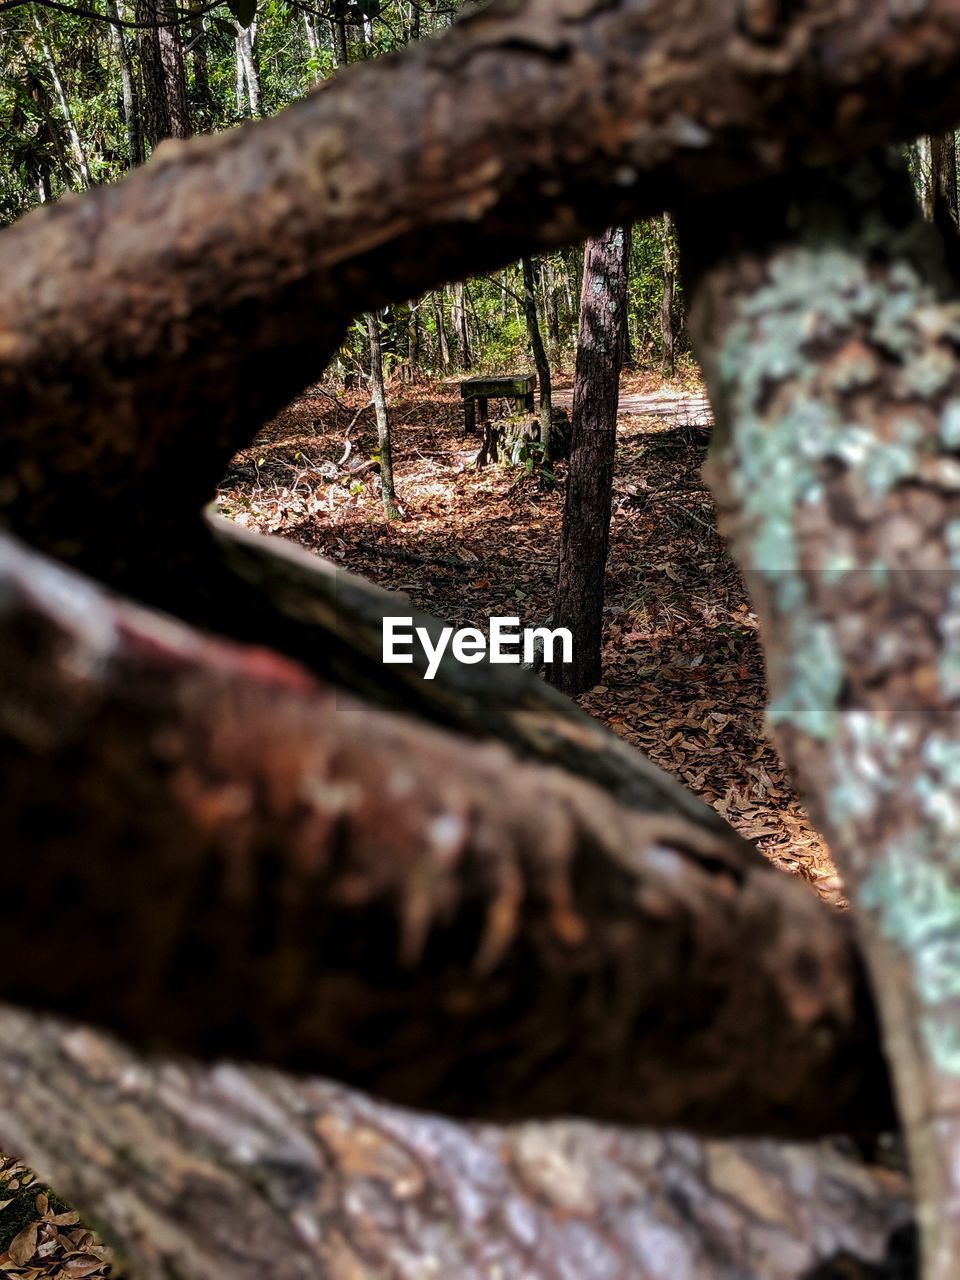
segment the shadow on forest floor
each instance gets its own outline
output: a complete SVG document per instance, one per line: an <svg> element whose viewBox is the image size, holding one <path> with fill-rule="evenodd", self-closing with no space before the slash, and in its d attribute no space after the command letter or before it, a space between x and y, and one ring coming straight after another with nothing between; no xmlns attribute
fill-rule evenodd
<svg viewBox="0 0 960 1280"><path fill-rule="evenodd" d="M624 378L621 404L654 403L658 413L620 416L606 594L603 682L579 699L582 705L719 810L777 865L811 881L825 900L840 902L842 890L823 841L810 823L763 728L764 672L757 627L743 584L716 530L713 504L699 473L711 430L704 423L702 393L643 374ZM396 484L406 519L389 524L383 519L375 469L362 467L376 452L376 431L364 391L337 401L315 389L282 412L232 464L219 494L219 510L249 527L281 534L389 588L405 593L414 604L456 625L486 626L491 615L520 616L522 626L545 623L551 612L562 505L562 466L557 487L544 490L522 468L474 467L480 437L465 437L457 382L391 388ZM362 468L355 476L336 465L344 453Z"/></svg>

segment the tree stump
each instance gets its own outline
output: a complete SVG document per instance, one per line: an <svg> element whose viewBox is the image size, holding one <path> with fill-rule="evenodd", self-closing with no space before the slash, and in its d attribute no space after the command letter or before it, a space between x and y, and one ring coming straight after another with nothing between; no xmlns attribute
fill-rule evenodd
<svg viewBox="0 0 960 1280"><path fill-rule="evenodd" d="M542 461L541 424L539 418L523 414L514 414L483 422L483 442L475 463L479 468L491 462L506 465L538 464ZM565 460L569 457L572 428L569 416L564 409L554 409L552 419L552 461Z"/></svg>

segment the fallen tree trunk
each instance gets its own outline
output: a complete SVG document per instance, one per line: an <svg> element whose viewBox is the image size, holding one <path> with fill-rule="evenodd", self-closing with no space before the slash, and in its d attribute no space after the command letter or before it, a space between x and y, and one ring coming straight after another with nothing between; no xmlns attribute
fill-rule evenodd
<svg viewBox="0 0 960 1280"><path fill-rule="evenodd" d="M56 555L141 594L155 588L158 575L176 573L177 549L229 458L285 402L320 373L350 317L472 271L481 271L659 209L695 193L717 191L810 161L846 156L898 136L946 127L960 117L960 15L953 0L905 6L900 0L833 0L813 6L630 0L595 5L534 0L477 13L438 40L412 46L396 57L351 70L281 117L224 135L162 146L156 159L121 183L34 213L0 236L0 512L6 526Z"/></svg>
<svg viewBox="0 0 960 1280"><path fill-rule="evenodd" d="M944 267L942 242L919 218L907 174L879 159L711 204L708 216L684 216L682 240L693 299L691 322L719 423L709 473L760 614L771 683L770 717L851 894L881 1010L918 1192L928 1280L952 1278L960 1255L960 877L956 850L960 827L960 358L960 306Z"/></svg>
<svg viewBox="0 0 960 1280"><path fill-rule="evenodd" d="M673 814L709 833L723 847L725 859L740 861L746 870L755 869L759 855L713 808L567 698L519 665L461 664L446 650L431 681L424 680L428 657L420 643L413 644L411 665L382 664L383 617L406 615L436 643L444 623L412 606L406 598L370 583L284 539L254 534L217 516L207 522L212 541L196 557L191 620L243 642L267 645L366 702L455 730L467 737L500 741L520 756L560 767L599 786L622 804L647 812Z"/></svg>
<svg viewBox="0 0 960 1280"><path fill-rule="evenodd" d="M728 1133L876 1131L893 1123L886 1078L858 959L842 919L824 910L814 896L681 806L632 807L563 770L363 705L266 650L240 649L106 596L91 584L6 541L0 597L0 793L10 845L4 888L17 908L5 925L5 945L30 961L4 970L3 995L18 1003L65 1011L115 1028L140 1044L210 1055L231 1054L331 1075L395 1100L462 1115L508 1118L569 1114ZM77 922L105 945L76 945Z"/></svg>
<svg viewBox="0 0 960 1280"><path fill-rule="evenodd" d="M466 1127L384 1106L334 1084L223 1064L211 1068L138 1059L115 1042L85 1029L0 1008L0 1147L17 1152L87 1213L118 1247L117 1271L141 1280L339 1280L366 1277L539 1280L587 1275L593 1280L710 1280L898 1277L912 1277L911 1209L903 1178L863 1164L826 1144L788 1147L758 1142L704 1142L676 1134L629 1133L568 1122L510 1128Z"/></svg>

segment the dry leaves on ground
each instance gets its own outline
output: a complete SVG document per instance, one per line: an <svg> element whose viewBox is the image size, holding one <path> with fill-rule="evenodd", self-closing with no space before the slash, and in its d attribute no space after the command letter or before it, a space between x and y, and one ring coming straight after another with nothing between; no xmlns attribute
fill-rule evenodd
<svg viewBox="0 0 960 1280"><path fill-rule="evenodd" d="M808 879L826 901L840 903L842 890L825 844L808 819L764 730L765 679L757 626L744 586L716 530L712 501L699 475L708 438L698 386L666 388L654 374L625 377L621 402L632 412L620 415L604 630L604 682L580 699L585 707L718 809L777 866ZM542 624L551 614L563 489L544 490L522 468L474 467L480 438L464 434L458 383L448 382L391 388L396 484L408 518L389 524L382 518L375 472L355 477L348 464L376 454L376 432L364 390L339 399L316 388L270 423L253 447L235 458L218 498L220 510L252 528L278 532L386 586L406 593L413 603L456 625L485 626L491 615L520 616L522 626ZM559 379L558 400L569 390Z"/></svg>

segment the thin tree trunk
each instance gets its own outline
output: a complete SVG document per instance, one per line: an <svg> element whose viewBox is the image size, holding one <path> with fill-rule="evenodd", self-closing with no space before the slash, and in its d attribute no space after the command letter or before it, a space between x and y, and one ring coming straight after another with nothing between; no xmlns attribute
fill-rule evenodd
<svg viewBox="0 0 960 1280"><path fill-rule="evenodd" d="M438 351L443 372L448 372L451 365L450 347L446 327L444 309L444 292L441 288L433 296L433 302L434 316L437 335Z"/></svg>
<svg viewBox="0 0 960 1280"><path fill-rule="evenodd" d="M452 315L458 348L460 368L465 372L469 372L473 368L473 363L466 300L466 289L463 281L458 281L453 287L453 300Z"/></svg>
<svg viewBox="0 0 960 1280"><path fill-rule="evenodd" d="M343 17L333 17L330 22L333 61L335 69L347 66L349 58L346 23Z"/></svg>
<svg viewBox="0 0 960 1280"><path fill-rule="evenodd" d="M407 35L408 43L414 43L420 39L421 31L421 21L420 6L417 0L408 0L408 16Z"/></svg>
<svg viewBox="0 0 960 1280"><path fill-rule="evenodd" d="M543 258L542 263L545 300L545 310L550 362L555 367L560 361L560 330L557 273L554 262L549 258Z"/></svg>
<svg viewBox="0 0 960 1280"><path fill-rule="evenodd" d="M524 311L528 335L532 350L538 378L540 393L540 410L541 440L544 464L550 463L552 455L552 387L550 364L542 341L537 311L533 261L528 257L523 257L522 264L524 295Z"/></svg>
<svg viewBox="0 0 960 1280"><path fill-rule="evenodd" d="M661 372L665 378L673 378L676 371L674 317L674 303L676 272L674 249L674 232L672 218L668 212L661 217L660 230L662 250L662 269L663 283L661 303Z"/></svg>
<svg viewBox="0 0 960 1280"><path fill-rule="evenodd" d="M52 115L50 95L46 84L34 81L31 85L31 96L36 103L42 115L44 124L43 134L49 142L56 157L61 183L65 191L73 190L74 176L63 142L59 125ZM48 165L47 178L49 183L50 173Z"/></svg>
<svg viewBox="0 0 960 1280"><path fill-rule="evenodd" d="M622 326L625 318L629 232L617 227L586 244L572 413L572 442L566 489L553 625L569 629L573 639L573 661L568 664L553 662L548 677L556 687L570 694L582 693L600 680L605 566L608 547L622 346Z"/></svg>
<svg viewBox="0 0 960 1280"><path fill-rule="evenodd" d="M630 328L629 297L625 311L622 329L623 338L622 349L622 368L631 369L635 367L635 354L631 337Z"/></svg>
<svg viewBox="0 0 960 1280"><path fill-rule="evenodd" d="M407 325L408 351L408 362L411 373L411 379L416 382L419 378L419 373L421 357L421 343L420 310L421 303L410 303Z"/></svg>
<svg viewBox="0 0 960 1280"><path fill-rule="evenodd" d="M302 15L303 19L304 34L306 42L308 57L312 60L316 59L319 49L319 43L312 15L304 11Z"/></svg>
<svg viewBox="0 0 960 1280"><path fill-rule="evenodd" d="M74 170L81 188L91 187L92 180L84 148L74 120L68 97L59 73L47 35L39 14L35 8L30 8L33 24L39 38L45 67L51 82L60 112L69 138Z"/></svg>
<svg viewBox="0 0 960 1280"><path fill-rule="evenodd" d="M131 169L141 164L144 158L135 80L132 61L125 31L118 27L111 27L112 38L118 57L120 71L123 113L127 144L127 167ZM117 20L119 16L116 0L106 0L107 14Z"/></svg>
<svg viewBox="0 0 960 1280"><path fill-rule="evenodd" d="M257 23L255 21L245 28L239 23L235 23L238 96L238 108L254 119L262 114L261 103L261 88L259 71L256 55L256 41Z"/></svg>
<svg viewBox="0 0 960 1280"><path fill-rule="evenodd" d="M383 360L379 317L375 312L368 312L366 318L370 356L370 386L377 426L382 498L384 513L388 519L400 518L395 494L390 423L384 385Z"/></svg>
<svg viewBox="0 0 960 1280"><path fill-rule="evenodd" d="M210 83L208 59L202 0L192 0L191 7L196 11L196 15L188 26L191 33L192 59L195 95L199 109L199 121L200 133L212 125L217 115L217 106Z"/></svg>

